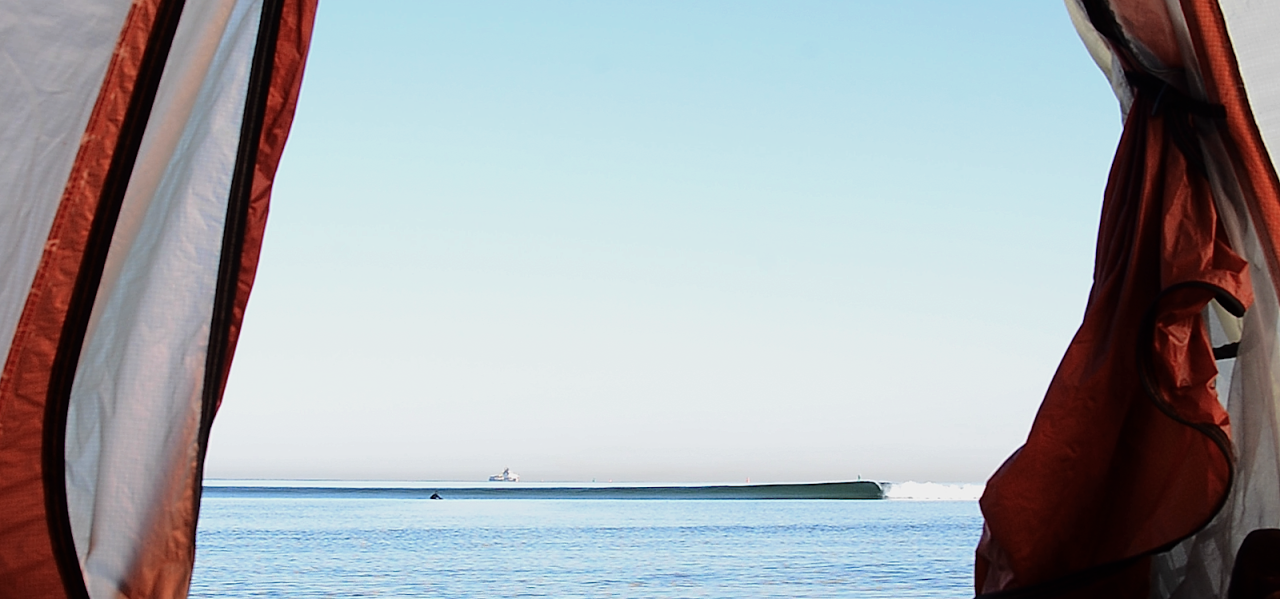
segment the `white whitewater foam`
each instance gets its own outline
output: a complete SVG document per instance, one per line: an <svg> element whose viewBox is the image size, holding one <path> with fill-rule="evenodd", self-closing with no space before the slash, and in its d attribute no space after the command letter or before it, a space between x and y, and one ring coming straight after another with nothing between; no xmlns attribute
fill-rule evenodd
<svg viewBox="0 0 1280 599"><path fill-rule="evenodd" d="M975 501L980 498L985 488L985 484L979 483L941 483L908 481L900 483L882 483L885 488L885 498L893 500L922 500L945 501Z"/></svg>

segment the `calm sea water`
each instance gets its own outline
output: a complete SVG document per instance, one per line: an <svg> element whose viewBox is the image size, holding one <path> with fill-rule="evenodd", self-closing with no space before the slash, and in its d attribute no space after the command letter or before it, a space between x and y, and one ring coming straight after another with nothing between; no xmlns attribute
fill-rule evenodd
<svg viewBox="0 0 1280 599"><path fill-rule="evenodd" d="M265 498L206 496L202 509L191 597L487 597L707 597L711 598L924 597L972 597L973 550L981 530L981 517L975 501L545 500L524 499L432 500L349 497Z"/></svg>

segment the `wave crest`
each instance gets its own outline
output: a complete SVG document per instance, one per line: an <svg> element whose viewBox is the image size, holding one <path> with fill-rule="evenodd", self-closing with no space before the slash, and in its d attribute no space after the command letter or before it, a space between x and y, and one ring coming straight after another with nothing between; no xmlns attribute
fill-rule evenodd
<svg viewBox="0 0 1280 599"><path fill-rule="evenodd" d="M899 483L882 483L885 487L885 498L895 500L969 501L975 501L980 498L985 488L985 484L977 483L941 483L908 481Z"/></svg>

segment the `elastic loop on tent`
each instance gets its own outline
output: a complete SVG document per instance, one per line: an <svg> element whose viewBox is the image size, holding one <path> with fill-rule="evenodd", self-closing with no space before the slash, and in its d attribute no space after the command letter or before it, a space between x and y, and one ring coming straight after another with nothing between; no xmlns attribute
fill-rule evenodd
<svg viewBox="0 0 1280 599"><path fill-rule="evenodd" d="M1213 119L1226 119L1226 110L1223 105L1199 100L1189 96L1165 80L1150 74L1139 71L1125 71L1125 76L1130 85L1147 94L1155 93L1151 115L1160 114L1162 108L1167 107L1181 113Z"/></svg>
<svg viewBox="0 0 1280 599"><path fill-rule="evenodd" d="M1192 98L1176 86L1161 78L1141 71L1125 71L1125 78L1135 91L1134 111L1141 104L1143 98L1151 98L1150 117L1159 117L1165 131L1187 161L1189 169L1202 177L1207 177L1207 167L1198 132L1196 119L1201 118L1216 121L1226 121L1225 106Z"/></svg>
<svg viewBox="0 0 1280 599"><path fill-rule="evenodd" d="M1214 359L1217 360L1233 359L1237 357L1239 348L1239 341L1221 346L1213 348Z"/></svg>

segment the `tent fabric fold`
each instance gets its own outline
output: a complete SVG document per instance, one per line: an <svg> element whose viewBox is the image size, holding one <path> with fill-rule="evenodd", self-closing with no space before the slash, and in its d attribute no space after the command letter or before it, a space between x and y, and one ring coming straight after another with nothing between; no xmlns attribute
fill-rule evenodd
<svg viewBox="0 0 1280 599"><path fill-rule="evenodd" d="M45 27L44 35L0 37L6 56L17 58L0 70L4 146L15 151L0 152L0 234L0 332L7 357L0 375L0 597L185 597L190 582L204 456L209 429L225 383L257 262L272 182L293 117L315 10L315 0L17 0L0 9L0 34Z"/></svg>
<svg viewBox="0 0 1280 599"><path fill-rule="evenodd" d="M1235 549L1250 529L1280 525L1269 498L1279 482L1275 419L1276 313L1277 185L1275 171L1253 115L1262 108L1249 103L1221 8L1216 1L1067 0L1085 43L1113 84L1127 116L1104 195L1092 288L1082 323L1049 386L1026 443L992 475L980 504L986 523L976 552L975 590L982 597L1224 597Z"/></svg>

